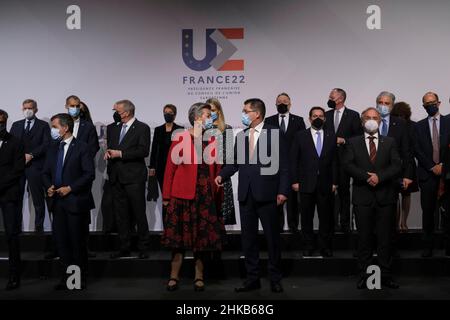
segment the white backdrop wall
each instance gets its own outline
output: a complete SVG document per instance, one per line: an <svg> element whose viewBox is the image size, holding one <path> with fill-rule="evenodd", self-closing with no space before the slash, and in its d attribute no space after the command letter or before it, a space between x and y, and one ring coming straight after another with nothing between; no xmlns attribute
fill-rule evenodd
<svg viewBox="0 0 450 320"><path fill-rule="evenodd" d="M352 1L301 1L297 0L221 1L204 0L192 1L117 1L58 0L52 1L0 0L0 107L10 112L10 123L21 118L21 102L28 97L38 101L39 117L48 119L52 114L64 111L65 98L72 93L80 96L89 106L98 129L112 120L112 105L116 100L130 98L137 106L137 117L153 128L163 122L162 106L167 103L174 103L179 109L177 122L187 124L187 108L193 103L217 95L223 104L227 122L235 127L240 125L241 102L250 97L261 97L266 103L269 115L275 112L275 96L282 91L288 92L292 99L292 112L307 118L309 107L316 105L325 105L330 89L342 86L348 93L347 106L359 111L375 104L375 97L382 89L394 92L398 100L411 103L414 121L426 116L421 106L421 96L430 89L439 93L443 102L441 108L443 115L448 113L448 87L450 40L450 4L449 0L421 1L402 0ZM193 29L193 55L199 61L205 56L206 29L238 28L243 37L230 40L237 50L230 59L243 61L243 70L219 71L212 67L203 71L192 71L183 61L182 29ZM102 223L100 203L105 165L100 151L97 157L97 177L94 187L97 209L93 210L92 230L100 230ZM366 25L368 5L377 4L381 10L381 30L369 30ZM67 30L67 6L77 4L81 10L81 30ZM151 230L161 230L160 203L148 202L147 211ZM418 194L414 194L409 226L421 227ZM27 203L23 229L28 230L34 226L32 204ZM215 84L197 83L208 76L214 78ZM220 83L227 76L238 83ZM196 84L188 83L191 76ZM239 224L230 228L239 230Z"/></svg>

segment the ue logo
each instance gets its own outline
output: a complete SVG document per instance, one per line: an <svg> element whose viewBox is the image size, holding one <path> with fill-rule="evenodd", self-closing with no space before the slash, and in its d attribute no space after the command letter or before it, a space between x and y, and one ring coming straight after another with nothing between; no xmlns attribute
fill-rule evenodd
<svg viewBox="0 0 450 320"><path fill-rule="evenodd" d="M229 71L244 70L244 60L229 60L237 50L237 49L229 39L244 39L244 28L222 28L220 29L206 29L206 52L205 57L201 60L195 59L193 55L193 29L182 29L182 52L183 60L187 67L195 71L204 71L211 67L219 71ZM218 55L217 50L218 45L222 50Z"/></svg>

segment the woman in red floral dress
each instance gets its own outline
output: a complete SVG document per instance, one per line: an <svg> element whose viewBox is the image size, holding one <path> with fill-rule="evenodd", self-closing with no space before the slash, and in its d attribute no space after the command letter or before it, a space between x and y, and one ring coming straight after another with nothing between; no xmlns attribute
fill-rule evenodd
<svg viewBox="0 0 450 320"><path fill-rule="evenodd" d="M225 238L225 231L223 219L220 214L220 210L217 206L217 199L222 197L221 192L215 185L214 180L220 170L221 166L216 159L216 144L213 138L203 140L204 131L210 129L212 125L210 106L202 103L196 103L189 110L189 120L193 128L174 135L169 153L165 173L163 189L163 204L166 208L167 212L164 223L165 227L162 238L162 244L172 250L171 274L167 286L168 291L173 291L178 288L179 274L185 250L193 250L195 262L195 273L194 290L199 291L204 291L203 266L203 252L222 250L223 243Z"/></svg>

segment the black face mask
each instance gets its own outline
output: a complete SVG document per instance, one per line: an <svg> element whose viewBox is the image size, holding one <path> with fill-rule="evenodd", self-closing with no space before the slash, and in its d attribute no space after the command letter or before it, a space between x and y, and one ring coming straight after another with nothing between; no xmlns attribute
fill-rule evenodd
<svg viewBox="0 0 450 320"><path fill-rule="evenodd" d="M322 129L322 128L324 124L324 120L321 119L321 118L317 118L313 120L312 123L311 123L314 128L318 130Z"/></svg>
<svg viewBox="0 0 450 320"><path fill-rule="evenodd" d="M329 99L327 103L328 107L332 109L335 109L336 107L336 102L330 99Z"/></svg>
<svg viewBox="0 0 450 320"><path fill-rule="evenodd" d="M164 113L164 118L166 123L173 123L175 119L175 115L170 113Z"/></svg>
<svg viewBox="0 0 450 320"><path fill-rule="evenodd" d="M113 115L113 119L115 123L121 122L121 118L118 112L116 111Z"/></svg>
<svg viewBox="0 0 450 320"><path fill-rule="evenodd" d="M7 131L6 130L6 123L0 123L0 139L3 139L5 136Z"/></svg>
<svg viewBox="0 0 450 320"><path fill-rule="evenodd" d="M285 114L288 110L288 106L285 104L282 103L277 105L277 109L278 113L283 114Z"/></svg>
<svg viewBox="0 0 450 320"><path fill-rule="evenodd" d="M438 111L439 111L439 109L437 105L438 104L430 104L432 105L428 105L424 106L425 109L428 115L431 117L435 116Z"/></svg>

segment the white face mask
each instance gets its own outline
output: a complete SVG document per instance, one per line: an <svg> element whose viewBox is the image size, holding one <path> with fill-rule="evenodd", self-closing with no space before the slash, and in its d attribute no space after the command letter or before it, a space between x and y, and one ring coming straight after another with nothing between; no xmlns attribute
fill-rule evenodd
<svg viewBox="0 0 450 320"><path fill-rule="evenodd" d="M365 131L370 134L375 133L378 129L379 127L378 122L372 119L369 120L364 123L364 125Z"/></svg>
<svg viewBox="0 0 450 320"><path fill-rule="evenodd" d="M34 111L31 109L25 109L23 112L25 118L28 120L32 119L34 116Z"/></svg>

